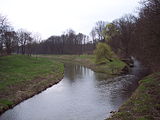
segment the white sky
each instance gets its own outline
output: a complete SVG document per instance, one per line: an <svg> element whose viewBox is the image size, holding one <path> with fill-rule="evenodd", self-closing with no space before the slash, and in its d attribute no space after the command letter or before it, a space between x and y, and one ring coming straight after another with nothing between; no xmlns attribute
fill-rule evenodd
<svg viewBox="0 0 160 120"><path fill-rule="evenodd" d="M138 5L140 0L0 0L0 13L3 15L7 16L10 22L16 29L23 28L27 30L32 32L36 32L40 33L43 39L45 39L52 35L58 35L62 34L65 30L71 28L76 31L76 33L80 32L88 35L93 27L94 27L95 23L100 20L104 21L108 21L108 22L121 17L122 16L129 13L135 13L137 10Z"/></svg>

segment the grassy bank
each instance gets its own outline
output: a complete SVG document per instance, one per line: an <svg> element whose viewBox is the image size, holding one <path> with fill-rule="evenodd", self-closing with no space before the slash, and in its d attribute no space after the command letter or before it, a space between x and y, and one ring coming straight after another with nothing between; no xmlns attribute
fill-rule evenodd
<svg viewBox="0 0 160 120"><path fill-rule="evenodd" d="M140 80L139 84L140 84L136 91L134 93L131 97L125 104L120 107L119 112L116 113L112 116L113 117L106 120L160 120L160 73L155 73L146 77L142 80Z"/></svg>
<svg viewBox="0 0 160 120"><path fill-rule="evenodd" d="M123 71L121 71L126 65L126 64L117 58L114 58L112 62L109 61L105 64L100 64L102 65L95 64L95 56L93 55L49 55L51 56L47 55L42 57L47 57L52 58L56 60L60 60L66 62L70 62L83 65L91 69L96 72L106 73L107 74L111 76L114 75L120 74Z"/></svg>
<svg viewBox="0 0 160 120"><path fill-rule="evenodd" d="M50 86L60 81L60 80L63 76L63 70L64 72L63 64L52 60L47 58L38 58L25 56L19 55L10 55L12 56L8 56L0 57L0 113L4 112L6 110L11 107L28 98L40 92Z"/></svg>

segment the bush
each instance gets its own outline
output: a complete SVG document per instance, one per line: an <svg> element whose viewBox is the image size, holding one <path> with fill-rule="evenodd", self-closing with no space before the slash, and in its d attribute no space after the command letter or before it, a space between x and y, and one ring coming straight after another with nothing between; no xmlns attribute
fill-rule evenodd
<svg viewBox="0 0 160 120"><path fill-rule="evenodd" d="M96 56L96 63L99 64L105 64L110 61L111 63L114 54L111 49L110 46L105 43L98 43L96 47L96 50L94 52Z"/></svg>

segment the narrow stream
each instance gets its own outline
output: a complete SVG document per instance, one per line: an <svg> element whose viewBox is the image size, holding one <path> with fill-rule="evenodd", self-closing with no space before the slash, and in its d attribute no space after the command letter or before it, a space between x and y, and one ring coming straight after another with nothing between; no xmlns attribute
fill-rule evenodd
<svg viewBox="0 0 160 120"><path fill-rule="evenodd" d="M102 120L110 115L110 111L114 111L128 99L137 86L137 82L139 77L141 77L143 69L141 69L139 62L135 61L135 67L133 67L131 74L114 78L115 79L107 79L107 76L104 74L96 73L89 69L85 67L79 65L67 64L65 66L65 72L63 80L58 84L51 87L39 94L19 104L12 109L9 110L0 116L0 120Z"/></svg>

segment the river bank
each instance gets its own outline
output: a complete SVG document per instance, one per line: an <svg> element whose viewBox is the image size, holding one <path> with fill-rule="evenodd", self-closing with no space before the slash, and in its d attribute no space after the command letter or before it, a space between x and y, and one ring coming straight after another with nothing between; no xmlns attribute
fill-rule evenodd
<svg viewBox="0 0 160 120"><path fill-rule="evenodd" d="M0 64L0 76L1 80L0 91L0 114L1 114L5 111L13 107L23 101L39 93L49 87L59 82L63 77L64 68L62 63L57 62L58 60L73 63L82 65L87 67L91 69L96 72L106 73L109 77L114 76L119 74L126 65L125 63L116 58L111 62L107 64L103 65L96 65L95 63L95 59L94 55L54 55L50 56L48 55L43 58L44 56L40 55L39 57L33 57L18 55L12 55L10 56L5 56L0 58L1 63Z"/></svg>
<svg viewBox="0 0 160 120"><path fill-rule="evenodd" d="M112 117L107 119L108 120L160 120L160 84L160 73L158 72L159 73L154 73L146 77L139 81L139 86L128 101L120 107L119 111L115 113Z"/></svg>
<svg viewBox="0 0 160 120"><path fill-rule="evenodd" d="M108 62L108 64L104 64L100 65L95 64L95 57L92 55L39 55L38 58L34 57L29 57L29 60L27 56L12 56L6 56L10 58L6 58L0 60L2 61L6 61L6 63L10 62L6 59L15 59L19 61L18 64L16 63L11 62L12 64L6 68L9 68L4 71L1 68L1 72L0 76L2 78L4 73L4 79L5 77L6 79L5 73L7 71L6 75L7 74L9 73L8 80L10 79L9 78L13 80L17 78L13 78L18 75L20 78L17 79L21 80L19 82L15 81L16 84L12 83L8 85L5 82L6 86L7 87L3 90L2 88L0 99L0 111L1 113L21 102L24 100L29 98L51 86L57 83L62 79L64 70L63 65L55 61L58 61L79 64L87 67L91 69L96 72L99 72L107 74L108 78L116 76L121 74L122 70L126 65L126 64L117 58L113 58L115 59L111 62ZM28 68L27 63L31 64L30 65L30 67L26 72L27 66ZM36 73L35 75L27 74L29 73ZM40 68L38 67L39 65L44 67L45 68ZM18 71L14 72L13 71L16 69L20 69ZM23 71L22 75L18 72ZM26 77L27 75L32 77L30 78ZM22 64L21 61L25 61ZM37 71L42 71L37 73L36 72ZM34 67L35 71L31 69L33 69ZM3 82L5 80L2 80L2 84ZM12 72L14 73L12 75L11 72ZM23 78L24 73L25 77ZM15 69L12 68L13 66ZM33 65L36 64L36 66ZM26 67L23 66L26 65ZM43 75L41 74L44 73Z"/></svg>
<svg viewBox="0 0 160 120"><path fill-rule="evenodd" d="M12 56L8 56L0 57L0 106L0 114L1 114L8 109L13 107L19 103L39 93L49 87L59 82L63 77L64 68L62 63L48 59L44 58L38 58L25 56L19 55L10 55Z"/></svg>
<svg viewBox="0 0 160 120"><path fill-rule="evenodd" d="M124 73L127 72L122 70L128 65L126 63L122 61L118 58L115 57L112 62L107 61L109 62L106 64L100 64L100 65L95 63L95 56L93 55L39 55L39 57L45 57L60 61L64 62L79 64L89 68L96 72L104 73L108 75L108 77L113 77Z"/></svg>
<svg viewBox="0 0 160 120"><path fill-rule="evenodd" d="M12 109L7 111L0 116L0 120L54 120L69 120L102 120L110 115L110 111L117 110L121 104L125 102L131 94L134 87L138 86L135 82L133 75L127 75L111 78L108 79L108 75L103 73L99 73L95 72L88 68L81 65L75 64L66 63L65 66L64 76L62 80L57 84L47 89L41 93L17 105Z"/></svg>
<svg viewBox="0 0 160 120"><path fill-rule="evenodd" d="M119 108L118 112L114 113L114 115L106 120L159 120L160 118L160 105L159 101L160 97L160 73L155 73L145 77L145 78L139 81L139 86L130 98ZM87 56L89 55L75 56L65 55L57 56L59 55L55 56L49 56L55 59L65 61L72 62L83 65L97 72L107 73L107 75L115 75L119 73L125 66L125 64L121 64L121 61L120 63L120 59L114 63L113 61L114 67L109 65L96 65L94 62L95 58L91 55ZM120 64L122 65L120 67L118 64ZM114 70L117 69L118 68L118 70ZM112 72L115 71L115 73Z"/></svg>

